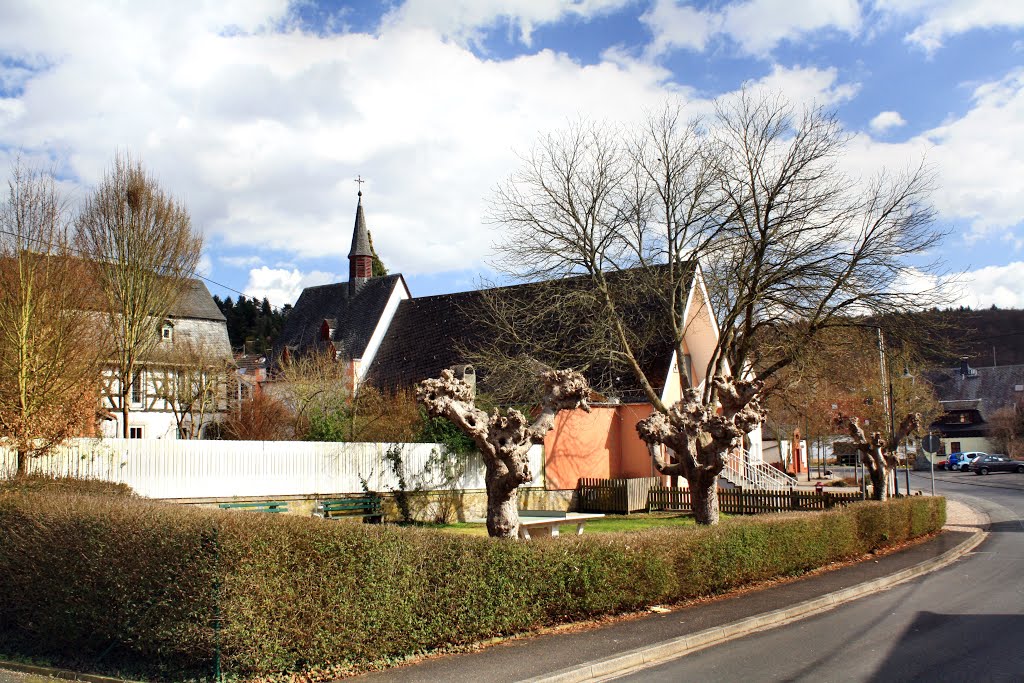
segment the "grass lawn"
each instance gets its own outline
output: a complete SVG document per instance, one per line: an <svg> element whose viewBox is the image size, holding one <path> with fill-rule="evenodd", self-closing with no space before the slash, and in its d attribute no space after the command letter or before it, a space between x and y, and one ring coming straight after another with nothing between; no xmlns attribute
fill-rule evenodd
<svg viewBox="0 0 1024 683"><path fill-rule="evenodd" d="M691 527L695 525L692 516L685 513L662 512L623 515L608 515L603 518L586 520L585 534L598 533L625 532L661 527ZM486 535L486 525L482 523L455 523L444 525L439 525L431 527L447 532L474 535ZM572 522L560 526L560 534L574 535L576 531L576 524Z"/></svg>

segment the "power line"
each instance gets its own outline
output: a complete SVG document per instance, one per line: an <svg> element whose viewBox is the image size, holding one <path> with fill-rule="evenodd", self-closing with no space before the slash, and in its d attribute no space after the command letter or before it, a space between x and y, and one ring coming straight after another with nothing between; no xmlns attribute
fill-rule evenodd
<svg viewBox="0 0 1024 683"><path fill-rule="evenodd" d="M202 275L194 272L193 277L195 278L238 294L242 296L250 296L243 292L224 284ZM53 245L40 239L23 236L6 230L0 229L0 234L5 234L20 239L36 243L49 249L52 249ZM79 249L72 247L68 247L69 251L74 255L81 258L92 260L99 260L95 255L89 254Z"/></svg>

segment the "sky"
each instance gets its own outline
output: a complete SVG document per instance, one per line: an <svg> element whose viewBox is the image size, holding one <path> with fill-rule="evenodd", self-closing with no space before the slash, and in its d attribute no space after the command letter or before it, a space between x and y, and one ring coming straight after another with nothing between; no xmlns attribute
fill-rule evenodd
<svg viewBox="0 0 1024 683"><path fill-rule="evenodd" d="M6 0L0 4L0 177L14 156L55 171L74 202L88 196L118 152L134 155L185 205L206 239L201 271L214 295L268 297L275 306L294 302L303 287L346 280L359 177L363 178L363 205L376 250L391 272L402 272L414 296L466 290L494 277L490 259L501 228L486 220L488 200L537 138L579 119L629 122L678 99L694 112L707 112L713 100L749 87L779 91L795 105L833 108L851 138L849 158L858 168L931 166L939 184L933 198L940 226L950 231L939 255L964 277L958 303L975 307L1024 308L1024 2L1014 0L407 0L352 2L261 0L143 2Z"/></svg>

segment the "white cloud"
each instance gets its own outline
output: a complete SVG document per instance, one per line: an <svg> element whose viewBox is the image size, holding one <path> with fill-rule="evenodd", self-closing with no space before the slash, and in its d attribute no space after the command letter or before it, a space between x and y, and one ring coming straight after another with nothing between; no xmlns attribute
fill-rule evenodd
<svg viewBox="0 0 1024 683"><path fill-rule="evenodd" d="M861 15L857 0L752 0L730 3L715 11L696 9L689 3L678 0L656 0L652 8L641 17L652 33L654 39L648 49L655 56L679 48L703 51L709 40L718 35L729 37L741 52L766 57L780 42L812 39L827 31L856 35L861 28Z"/></svg>
<svg viewBox="0 0 1024 683"><path fill-rule="evenodd" d="M208 253L203 252L201 255L196 268L196 273L203 277L209 277L212 272L212 260Z"/></svg>
<svg viewBox="0 0 1024 683"><path fill-rule="evenodd" d="M907 123L897 111L882 111L869 121L869 127L876 133L881 134L885 133L894 128L902 126Z"/></svg>
<svg viewBox="0 0 1024 683"><path fill-rule="evenodd" d="M700 52L704 50L709 39L721 30L722 18L717 13L696 9L688 5L681 5L673 0L655 0L652 6L641 16L641 20L652 32L654 39L648 47L648 53L655 55L664 54L676 49L688 49Z"/></svg>
<svg viewBox="0 0 1024 683"><path fill-rule="evenodd" d="M885 143L861 134L855 137L845 157L845 162L866 175L883 166L894 170L922 160L934 170L939 186L932 198L942 220L951 224L966 224L960 238L968 245L980 239L995 237L1013 241L1015 232L1024 221L1024 195L1020 191L1020 180L1024 175L1024 68L1015 70L1000 80L981 85L972 93L972 107L966 114L900 143Z"/></svg>
<svg viewBox="0 0 1024 683"><path fill-rule="evenodd" d="M987 308L995 305L1001 308L1024 308L1024 262L1016 261L1003 266L989 266L966 273L963 279L963 294L959 304L978 308Z"/></svg>
<svg viewBox="0 0 1024 683"><path fill-rule="evenodd" d="M933 52L941 47L946 38L977 29L987 29L1003 27L1016 28L1024 26L1024 3L1014 0L876 0L875 9L895 16L908 17L918 23L912 31L905 36L907 42L918 46L929 52Z"/></svg>
<svg viewBox="0 0 1024 683"><path fill-rule="evenodd" d="M751 0L747 2L731 4L724 9L724 28L740 46L743 50L752 54L766 54L784 40L804 39L824 31L835 31L854 36L859 31L861 20L857 0Z"/></svg>
<svg viewBox="0 0 1024 683"><path fill-rule="evenodd" d="M382 21L382 29L407 28L428 29L461 45L480 45L483 32L504 22L518 30L518 36L511 36L530 46L534 28L538 25L554 23L570 17L589 19L622 7L631 0L551 0L544 2L533 0L408 0L387 14Z"/></svg>
<svg viewBox="0 0 1024 683"><path fill-rule="evenodd" d="M550 50L505 61L483 59L430 31L395 26L378 35L352 34L321 36L259 30L285 16L283 2L188 13L148 6L98 9L84 3L29 3L16 9L0 8L0 54L41 54L49 67L32 75L19 96L0 102L0 145L55 152L68 172L86 184L97 182L118 148L135 152L169 190L183 199L211 243L233 251L258 245L267 262L322 257L337 259L328 269L345 271L355 205L355 175L366 177L364 204L377 249L392 270L415 274L479 268L496 237L491 226L481 226L485 198L518 162L513 150L526 150L540 130L554 129L581 114L626 121L682 89L666 83L669 73L662 67L624 58L585 66ZM592 11L607 4L569 5L571 11ZM249 33L226 30L231 25L247 28Z"/></svg>
<svg viewBox="0 0 1024 683"><path fill-rule="evenodd" d="M260 256L254 255L249 255L247 256L222 256L218 258L219 261L228 265L239 268L243 268L262 264L263 260Z"/></svg>
<svg viewBox="0 0 1024 683"><path fill-rule="evenodd" d="M754 81L749 81L745 85L750 88L770 93L781 93L793 106L832 106L851 99L858 93L860 86L856 83L846 83L838 81L838 71L834 68L821 69L814 67L786 67L775 64L768 75Z"/></svg>
<svg viewBox="0 0 1024 683"><path fill-rule="evenodd" d="M250 270L248 284L243 288L247 295L259 299L266 297L274 307L279 307L286 303L294 303L304 288L341 281L342 276L336 273L317 271L305 273L298 270L272 269L264 266L257 269Z"/></svg>
<svg viewBox="0 0 1024 683"><path fill-rule="evenodd" d="M999 81L978 86L973 95L973 107L966 115L927 132L922 136L934 146L928 158L939 165L942 176L942 191L937 199L940 208L947 214L970 218L975 232L981 235L993 228L1009 227L1024 221L1024 195L1020 193L1021 180L1024 176L1024 69L1018 69Z"/></svg>

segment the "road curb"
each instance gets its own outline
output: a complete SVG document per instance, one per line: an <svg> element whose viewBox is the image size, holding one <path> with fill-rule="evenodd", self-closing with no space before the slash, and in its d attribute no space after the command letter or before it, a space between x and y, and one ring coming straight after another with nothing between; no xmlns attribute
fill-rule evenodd
<svg viewBox="0 0 1024 683"><path fill-rule="evenodd" d="M82 681L89 683L136 683L130 680L94 674L81 673L70 670L19 663L0 659L0 669L60 679Z"/></svg>
<svg viewBox="0 0 1024 683"><path fill-rule="evenodd" d="M615 655L580 666L567 668L548 674L523 680L519 683L575 683L598 680L649 666L759 631L766 630L832 609L852 600L887 589L950 564L976 548L987 536L989 532L978 529L971 536L941 555L881 578L875 579L787 607L719 626Z"/></svg>

